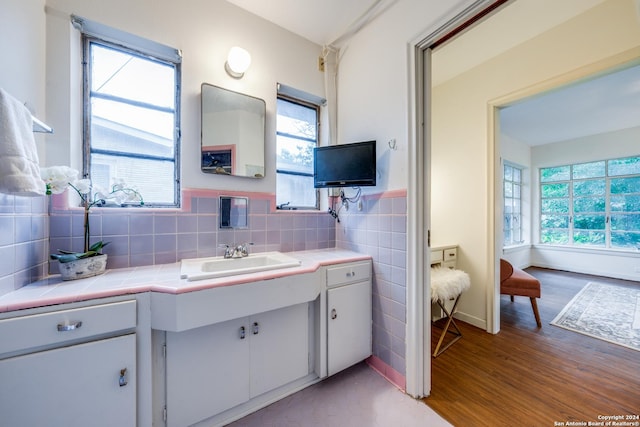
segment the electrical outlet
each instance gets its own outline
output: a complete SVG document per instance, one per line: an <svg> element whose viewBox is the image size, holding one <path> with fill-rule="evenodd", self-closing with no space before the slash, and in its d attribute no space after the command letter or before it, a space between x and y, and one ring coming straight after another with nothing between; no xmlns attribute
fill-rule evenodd
<svg viewBox="0 0 640 427"><path fill-rule="evenodd" d="M324 72L325 70L325 61L324 57L320 56L318 59L318 67L319 71Z"/></svg>

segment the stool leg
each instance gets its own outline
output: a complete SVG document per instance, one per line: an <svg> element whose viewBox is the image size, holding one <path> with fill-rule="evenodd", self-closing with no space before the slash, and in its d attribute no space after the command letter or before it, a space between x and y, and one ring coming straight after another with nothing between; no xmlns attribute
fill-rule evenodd
<svg viewBox="0 0 640 427"><path fill-rule="evenodd" d="M448 312L442 301L438 300L439 305L447 317L447 321L443 330L441 333L440 337L433 354L433 357L437 357L454 343L461 338L462 338L462 334L455 322L453 314L458 303L460 296L459 294L455 300L454 304L451 310ZM451 333L456 336L440 350L440 348L443 342L445 336L447 332ZM449 330L450 325L454 327L455 331Z"/></svg>

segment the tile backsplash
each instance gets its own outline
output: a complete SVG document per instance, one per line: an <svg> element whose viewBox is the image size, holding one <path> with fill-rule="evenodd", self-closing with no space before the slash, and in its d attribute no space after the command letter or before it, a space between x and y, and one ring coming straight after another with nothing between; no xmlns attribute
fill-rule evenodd
<svg viewBox="0 0 640 427"><path fill-rule="evenodd" d="M91 242L101 240L110 242L103 251L109 255L108 268L120 268L176 262L184 258L215 256L223 254L225 244L253 243L250 252L280 251L284 252L335 247L335 221L326 212L308 212L274 211L272 197L260 193L242 194L249 197L249 229L219 229L219 196L223 193L213 190L183 190L183 209L109 208L92 208L90 216ZM83 209L54 208L51 213L50 224L50 249L53 253L59 249L81 251L83 246Z"/></svg>
<svg viewBox="0 0 640 427"><path fill-rule="evenodd" d="M336 230L336 246L372 256L374 273L373 282L373 354L401 375L405 376L406 283L406 234L407 210L406 191L395 191L379 195L363 196L362 210L358 210L356 206L351 206L348 211L341 209L339 213L340 221Z"/></svg>
<svg viewBox="0 0 640 427"><path fill-rule="evenodd" d="M48 274L48 248L49 226L47 207L49 201L47 197L25 197L0 194L0 295L6 294L27 284L39 280Z"/></svg>

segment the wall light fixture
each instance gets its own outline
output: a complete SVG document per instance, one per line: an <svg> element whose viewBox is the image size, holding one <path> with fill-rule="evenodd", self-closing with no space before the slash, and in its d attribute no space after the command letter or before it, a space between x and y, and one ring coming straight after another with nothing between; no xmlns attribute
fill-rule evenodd
<svg viewBox="0 0 640 427"><path fill-rule="evenodd" d="M244 74L248 68L251 62L251 57L248 51L242 48L238 47L232 47L229 52L227 59L225 63L225 69L228 74L232 77L238 79L242 78Z"/></svg>

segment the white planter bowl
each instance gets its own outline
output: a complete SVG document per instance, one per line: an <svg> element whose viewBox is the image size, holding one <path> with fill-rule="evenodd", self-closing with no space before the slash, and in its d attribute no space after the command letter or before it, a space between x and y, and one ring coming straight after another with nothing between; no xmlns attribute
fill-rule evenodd
<svg viewBox="0 0 640 427"><path fill-rule="evenodd" d="M62 280L72 280L95 276L104 273L106 269L107 259L107 253L95 256L65 263L58 263Z"/></svg>

